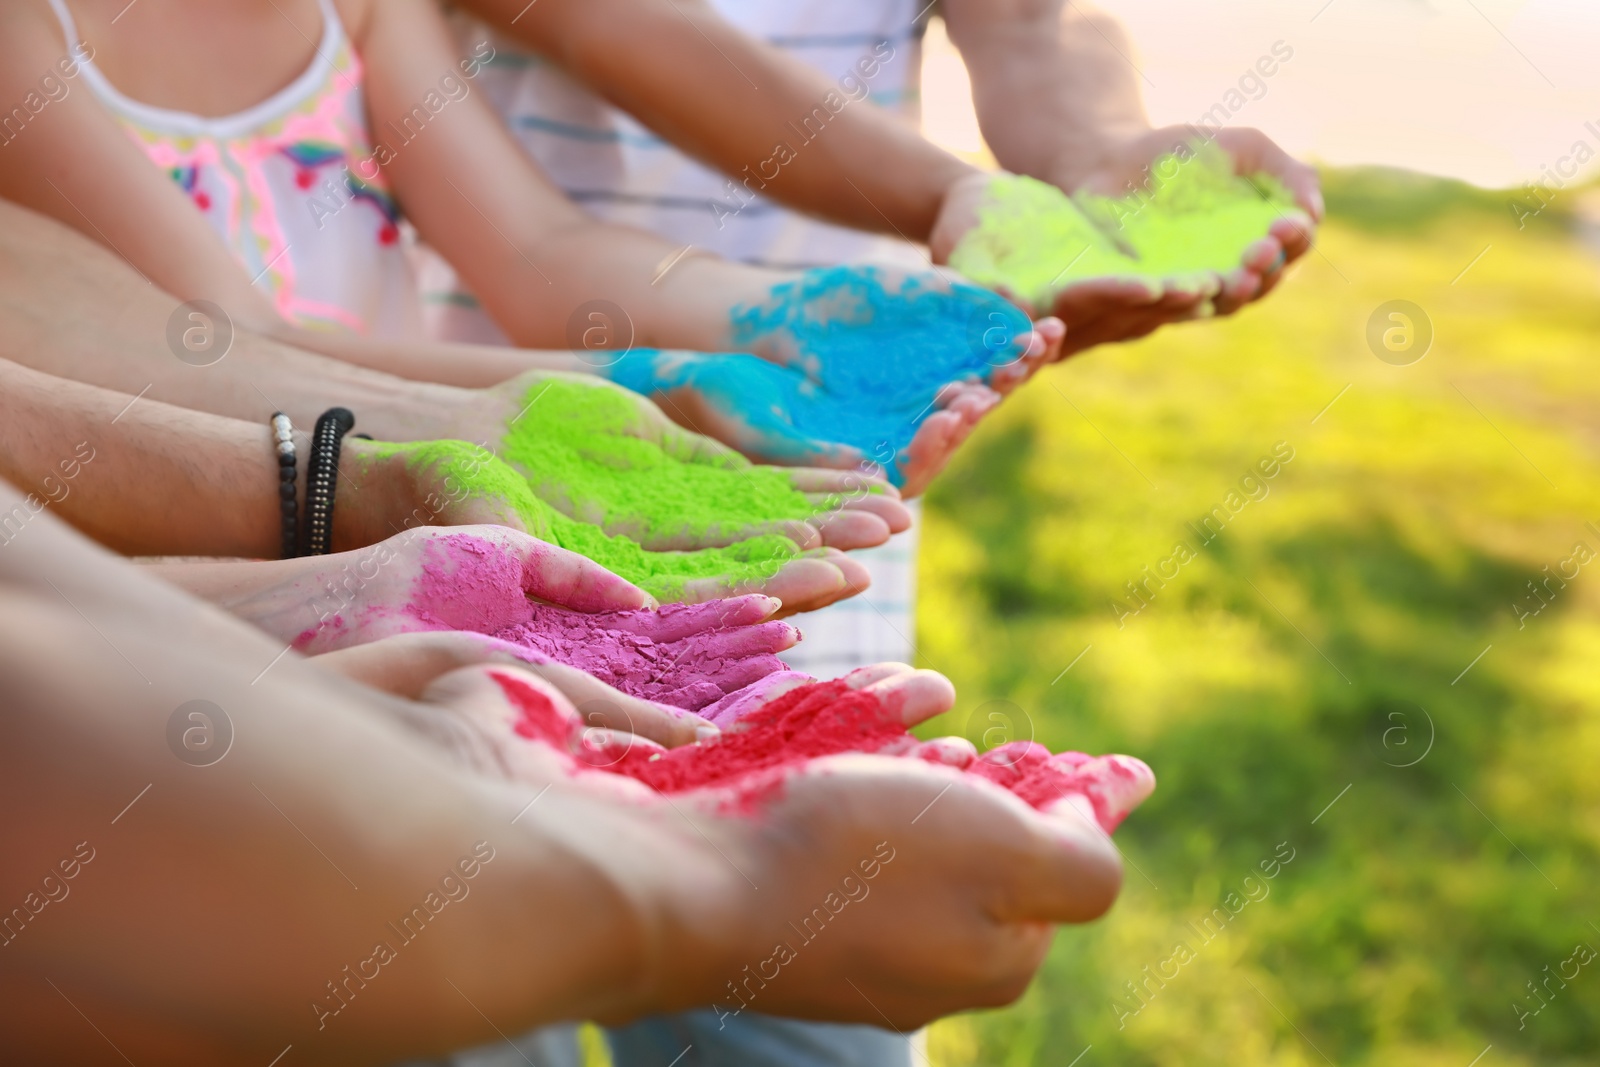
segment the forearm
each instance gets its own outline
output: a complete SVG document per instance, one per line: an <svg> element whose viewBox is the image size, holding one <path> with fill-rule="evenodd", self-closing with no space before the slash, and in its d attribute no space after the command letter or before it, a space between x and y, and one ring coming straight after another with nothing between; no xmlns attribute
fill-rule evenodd
<svg viewBox="0 0 1600 1067"><path fill-rule="evenodd" d="M272 338L252 338L249 347L252 352L266 349L268 340L353 365L338 375L364 394L391 394L397 389L409 401L417 399L414 391L391 380L395 378L469 389L487 388L532 370L579 373L593 370L576 352L550 348L541 350L486 345L424 341L381 341L342 332L316 331L287 326L272 331ZM379 382L356 368L378 372L386 380Z"/></svg>
<svg viewBox="0 0 1600 1067"><path fill-rule="evenodd" d="M57 378L0 360L0 474L31 494L5 516L5 542L22 539L46 507L106 546L125 554L265 556L279 554L278 473L270 428L187 410Z"/></svg>
<svg viewBox="0 0 1600 1067"><path fill-rule="evenodd" d="M152 287L108 250L55 222L10 205L0 204L0 357L44 372L167 403L264 424L274 409L286 412L297 426L309 429L324 410L337 405L356 411L362 431L403 440L414 418L437 408L445 395L459 400L458 392L417 385L417 381L486 386L529 369L581 369L580 360L564 352L538 353L480 346L377 342L353 336L308 331L281 324L264 337L226 319L192 319L176 298ZM322 356L294 345L319 348Z"/></svg>
<svg viewBox="0 0 1600 1067"><path fill-rule="evenodd" d="M562 785L528 808L538 789L460 771L402 721L420 709L334 677L293 656L277 661L282 645L86 547L46 517L38 536L0 551L0 667L9 683L0 791L16 819L7 820L1 881L7 901L20 902L82 841L93 854L42 920L7 930L0 976L7 1047L44 1046L27 1060L82 1062L104 1050L76 1009L114 1029L120 1048L139 1062L267 1062L288 1044L310 1062L386 1062L495 1038L485 1016L516 1032L543 1022L646 1007L635 1003L634 914L583 838L610 839L603 814ZM172 712L199 695L222 712L205 726L236 738L221 759L196 769L168 742ZM432 894L425 936L401 937L394 929ZM399 967L373 963L376 942L400 956ZM452 872L462 896L443 904L442 877ZM470 879L457 872L462 857L477 858ZM13 507L18 496L0 485L0 507ZM63 1049L81 1032L82 1050Z"/></svg>
<svg viewBox="0 0 1600 1067"><path fill-rule="evenodd" d="M944 11L951 37L971 72L975 107L985 139L1005 169L1070 188L1099 160L1110 143L1148 129L1130 44L1118 22L1084 2L1063 0L945 0Z"/></svg>
<svg viewBox="0 0 1600 1067"><path fill-rule="evenodd" d="M519 0L467 0L466 7L568 70L602 96L690 154L783 204L843 225L926 241L947 187L974 168L925 140L913 127L861 99L887 62L909 63L901 43L864 51L852 81L842 84L727 23L702 0L544 0L530 9ZM809 135L800 124L820 108L827 122Z"/></svg>

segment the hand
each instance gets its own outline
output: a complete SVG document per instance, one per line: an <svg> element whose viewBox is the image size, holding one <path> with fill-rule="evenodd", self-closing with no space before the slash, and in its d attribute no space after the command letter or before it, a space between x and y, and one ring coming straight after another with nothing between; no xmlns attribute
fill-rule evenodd
<svg viewBox="0 0 1600 1067"><path fill-rule="evenodd" d="M1060 354L1063 326L1050 319L1033 328L1017 309L986 291L930 272L907 272L874 266L809 271L734 309L726 342L733 348L776 365L770 369L744 355L629 352L604 373L636 390L658 398L679 423L698 427L756 457L850 468L875 463L910 494L922 489L992 404L993 390L1010 391Z"/></svg>
<svg viewBox="0 0 1600 1067"><path fill-rule="evenodd" d="M520 469L534 494L557 511L657 550L688 550L725 545L763 534L786 536L803 550L823 546L850 549L875 546L910 526L910 516L893 489L879 477L854 476L831 470L781 471L755 466L719 442L679 427L646 397L587 376L534 371L482 392L471 393L412 431L417 435L475 440ZM698 512L681 508L677 498L716 495L732 520L706 527ZM576 419L583 423L584 435L520 435L517 429L558 429ZM640 491L645 483L681 485L680 494ZM604 477L593 477L596 466L605 468Z"/></svg>
<svg viewBox="0 0 1600 1067"><path fill-rule="evenodd" d="M986 780L920 759L846 755L816 760L789 776L755 816L739 815L732 794L706 789L665 803L636 782L603 773L571 773L576 763L595 765L645 741L587 732L559 694L520 673L497 668L458 671L435 682L426 698L465 716L486 740L474 750L494 753L479 765L536 785L551 780L610 799L648 830L649 856L615 855L605 860L618 883L651 895L645 953L641 949L640 996L656 1010L686 1007L710 996L728 1013L750 1010L911 1028L955 1010L1008 1003L1022 992L1049 947L1052 923L1088 921L1108 909L1120 888L1120 862L1111 841L1069 801L1037 811ZM563 740L516 746L516 723ZM760 969L762 982L740 986L747 973ZM823 909L803 930L789 924Z"/></svg>
<svg viewBox="0 0 1600 1067"><path fill-rule="evenodd" d="M1283 268L1308 250L1324 209L1315 171L1291 158L1257 130L1234 128L1211 132L1217 146L1231 155L1238 175L1269 174L1283 183L1306 214L1288 213L1270 226L1267 233L1243 250L1238 268L1219 276L1158 281L1148 278L1097 278L1075 283L1059 291L1048 309L1067 323L1066 355L1100 344L1137 339L1166 324L1231 312L1271 291L1281 279ZM1193 127L1177 126L1141 133L1108 143L1103 151L1087 158L1080 152L1049 177L1051 181L1068 194L1083 190L1117 198L1147 182L1146 168L1154 160L1209 135ZM966 175L948 190L929 244L936 263L946 261L964 234L977 224L979 211L993 174Z"/></svg>
<svg viewBox="0 0 1600 1067"><path fill-rule="evenodd" d="M755 461L859 471L887 468L899 477L899 496L913 497L922 493L976 426L1001 400L1000 392L979 382L951 383L940 389L898 456L876 448L870 456L862 445L810 438L795 422L798 411L811 405L838 404L838 422L849 423L849 405L808 385L797 371L748 355L633 349L604 371L616 381L649 396L681 426L724 442ZM1064 329L1052 318L1037 326L1048 351L1058 350ZM1019 375L1031 374L1040 361L1028 361L993 375L1009 387ZM881 507L885 494L854 496L856 508ZM760 403L760 397L783 397L784 403Z"/></svg>
<svg viewBox="0 0 1600 1067"><path fill-rule="evenodd" d="M1214 301L1217 313L1227 314L1271 291L1281 278L1283 267L1308 252L1325 209L1316 170L1294 159L1258 130L1238 127L1206 131L1193 126L1181 125L1152 130L1111 144L1093 160L1057 174L1056 183L1069 193L1081 188L1104 195L1121 196L1147 179L1144 169L1156 158L1189 146L1197 140L1211 139L1232 157L1237 175L1267 174L1281 182L1304 212L1304 217L1290 213L1279 218L1261 240L1244 249L1239 267L1222 277ZM1176 307L1163 309L1170 315Z"/></svg>
<svg viewBox="0 0 1600 1067"><path fill-rule="evenodd" d="M432 666L447 654L510 656L520 662L577 666L611 687L644 700L697 711L784 667L775 656L799 640L795 627L772 619L781 604L770 597L753 596L661 609L642 591L580 556L503 527L412 529L366 551L254 565L275 571L274 584L218 597L231 612L309 655L362 648L395 635L437 634L438 641L418 643L416 664L395 663L395 684L411 694L440 671Z"/></svg>
<svg viewBox="0 0 1600 1067"><path fill-rule="evenodd" d="M525 531L541 540L577 551L638 583L647 593L672 602L692 603L757 592L782 601L785 614L814 610L864 590L871 582L865 567L833 547L801 551L790 539L768 536L733 545L682 551L648 551L626 537L612 537L590 525L567 517L533 494L525 478L487 450L460 440L386 444L348 439L341 459L340 480L343 503L335 509L335 548L367 546L412 526L494 523ZM812 472L813 478L835 479L837 472Z"/></svg>
<svg viewBox="0 0 1600 1067"><path fill-rule="evenodd" d="M369 686L411 700L419 699L437 678L463 667L495 665L515 666L545 681L571 703L585 730L614 731L643 738L669 749L713 737L719 730L706 719L680 707L656 702L620 691L583 670L539 656L526 647L470 632L439 631L402 633L315 656L316 664Z"/></svg>

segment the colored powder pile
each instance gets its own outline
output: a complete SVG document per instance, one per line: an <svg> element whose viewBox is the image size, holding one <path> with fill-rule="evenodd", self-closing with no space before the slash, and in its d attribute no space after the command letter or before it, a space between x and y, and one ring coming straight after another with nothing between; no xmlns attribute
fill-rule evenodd
<svg viewBox="0 0 1600 1067"><path fill-rule="evenodd" d="M1185 152L1166 155L1151 164L1148 187L1118 199L1080 192L1071 198L1055 187L1028 177L1002 176L992 182L977 225L964 236L951 255L950 265L980 284L1008 289L1038 306L1048 306L1057 291L1092 277L1140 278L1156 283L1227 272L1238 266L1245 248L1267 235L1273 222L1298 209L1286 189L1271 176L1238 177L1228 154L1212 142L1197 142Z"/></svg>
<svg viewBox="0 0 1600 1067"><path fill-rule="evenodd" d="M422 570L414 581L407 612L418 622L431 629L469 628L513 644L539 661L552 661L576 667L629 695L694 712L740 693L756 681L787 670L775 654L795 644L799 632L788 623L769 620L778 602L760 595L649 610L584 612L528 602L523 561L494 544L469 535L450 535L429 540L424 548Z"/></svg>
<svg viewBox="0 0 1600 1067"><path fill-rule="evenodd" d="M848 752L907 754L960 768L1000 785L1036 808L1045 808L1073 794L1087 799L1098 823L1108 834L1151 792L1155 778L1141 761L1121 756L1093 758L1078 752L1052 756L1041 746L1028 742L1001 746L984 755L936 745L923 745L908 732L902 720L873 694L850 689L843 680L800 686L742 718L737 731L728 731L711 740L669 750L637 745L593 754L596 768L630 777L664 794L709 787L729 787L735 809L748 812L779 793L786 773L808 760ZM548 699L521 680L496 676L503 690L525 712L516 732L566 748L571 732L571 721L553 715Z"/></svg>
<svg viewBox="0 0 1600 1067"><path fill-rule="evenodd" d="M764 534L726 546L687 551L649 551L629 537L610 535L596 526L569 518L535 495L525 477L501 459L466 441L442 441L375 445L376 458L404 455L408 469L437 479L454 503L488 499L510 508L531 535L590 558L663 601L681 600L686 582L700 578L722 579L735 585L754 584L772 577L786 561L798 555L797 545L786 537Z"/></svg>
<svg viewBox="0 0 1600 1067"><path fill-rule="evenodd" d="M533 606L530 619L499 630L493 636L554 660L581 669L626 694L696 712L769 675L785 671L785 665L772 650L773 638L756 627L730 627L717 625L730 609L728 601L712 601L694 605L669 605L656 612L641 610L589 615L547 606ZM692 631L686 636L671 642L651 634L663 625ZM788 623L769 624L796 633Z"/></svg>
<svg viewBox="0 0 1600 1067"><path fill-rule="evenodd" d="M730 317L734 344L788 360L783 366L752 355L730 354L707 360L684 360L656 350L632 350L606 372L613 380L648 396L688 386L715 400L718 408L748 412L751 424L772 423L797 439L849 445L884 467L895 484L903 484L902 455L942 387L951 382L988 379L996 368L1013 363L1032 324L1016 307L989 291L916 273L904 276L872 266L814 269L773 288L763 304L737 307Z"/></svg>
<svg viewBox="0 0 1600 1067"><path fill-rule="evenodd" d="M634 435L641 422L637 398L613 387L554 378L531 386L523 401L523 415L506 428L503 457L526 477L539 497L559 504L561 511L597 526L625 525L642 544L690 538L702 543L731 540L750 526L786 519L810 520L820 509L793 486L789 473L779 468L754 466L735 459L728 463L698 463L668 452L661 444Z"/></svg>

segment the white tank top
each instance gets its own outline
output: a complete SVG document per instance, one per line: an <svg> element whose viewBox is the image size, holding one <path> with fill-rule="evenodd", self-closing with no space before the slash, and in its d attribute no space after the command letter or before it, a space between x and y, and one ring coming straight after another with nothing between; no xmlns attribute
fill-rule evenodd
<svg viewBox="0 0 1600 1067"><path fill-rule="evenodd" d="M141 103L120 92L91 61L84 60L81 71L92 92L150 160L185 190L249 278L267 288L279 312L291 323L390 338L416 336L422 331L415 279L402 246L401 219L373 151L363 95L363 67L330 0L320 0L324 31L310 65L297 79L262 102L233 115L211 118ZM63 0L49 0L69 43L79 39L73 19Z"/></svg>

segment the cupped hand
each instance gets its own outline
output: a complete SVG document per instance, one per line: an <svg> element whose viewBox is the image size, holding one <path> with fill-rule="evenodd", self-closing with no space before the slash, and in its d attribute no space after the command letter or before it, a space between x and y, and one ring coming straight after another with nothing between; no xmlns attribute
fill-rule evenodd
<svg viewBox="0 0 1600 1067"><path fill-rule="evenodd" d="M849 550L875 546L910 526L910 515L898 501L898 494L879 476L826 471L782 471L754 466L734 448L678 424L643 394L588 376L532 371L476 395L469 409L449 414L437 428L443 435L476 431L487 446L516 465L520 456L507 442L517 424L561 421L574 400L595 400L588 390L605 390L613 420L602 429L593 427L578 448L583 460L608 466L612 477L574 484L548 465L530 464L523 470L532 491L558 511L658 550L683 550L724 545L767 533L788 537L803 549L824 546ZM621 479L631 469L640 482L681 480L698 492L720 492L732 498L754 481L788 483L810 501L788 515L752 515L702 526L683 520L668 496L644 500ZM639 362L631 351L620 358Z"/></svg>
<svg viewBox="0 0 1600 1067"><path fill-rule="evenodd" d="M652 843L647 865L626 854L601 856L618 881L648 900L648 952L640 950L639 1005L658 1012L711 1000L721 1012L759 1011L911 1029L950 1011L1009 1003L1024 990L1048 948L1055 923L1093 920L1109 908L1121 886L1120 856L1085 804L1071 796L1033 808L982 775L958 771L918 750L907 757L845 754L811 761L792 771L753 813L724 790L701 789L666 800L637 782L604 770L625 758L658 749L647 739L588 726L555 688L516 669L474 667L441 676L422 694L426 704L459 723L451 748L476 769L533 785L557 782L615 804L616 818L633 818ZM733 995L751 969L763 980ZM916 672L899 672L905 685L922 684Z"/></svg>
<svg viewBox="0 0 1600 1067"><path fill-rule="evenodd" d="M689 710L623 693L576 667L546 659L523 646L474 633L451 631L402 633L315 656L313 663L382 691L413 700L420 698L438 678L461 668L496 665L517 667L544 681L569 702L582 725L577 729L611 731L639 737L669 749L714 736L718 728ZM512 743L497 732L484 730L480 738L507 761Z"/></svg>
<svg viewBox="0 0 1600 1067"><path fill-rule="evenodd" d="M499 523L601 560L667 601L692 603L757 592L783 601L785 614L813 610L865 590L870 581L865 567L833 547L803 549L790 538L766 537L723 547L655 551L562 514L534 494L524 478L488 450L464 441L417 442L399 445L349 440L340 464L343 503L335 513L335 548L363 547L412 526ZM853 538L863 526L884 530L898 526L873 509L904 509L892 495L854 494L851 507L831 516L825 524ZM840 494L822 491L850 483L842 471L790 472L791 483L834 501Z"/></svg>
<svg viewBox="0 0 1600 1067"><path fill-rule="evenodd" d="M1198 140L1211 140L1233 159L1235 173L1245 178L1262 173L1278 180L1290 192L1301 212L1284 212L1257 241L1243 250L1238 267L1217 278L1213 294L1196 293L1188 303L1167 300L1138 323L1146 334L1161 324L1210 312L1227 314L1271 291L1280 280L1283 268L1309 250L1325 211L1317 171L1289 155L1258 129L1239 127L1205 130L1189 125L1174 125L1145 132L1110 143L1102 152L1057 175L1057 184L1069 193L1081 189L1109 196L1121 196L1147 182L1147 167L1162 155L1186 151ZM1076 324L1068 317L1069 330Z"/></svg>
<svg viewBox="0 0 1600 1067"><path fill-rule="evenodd" d="M630 350L604 371L613 379L652 398L670 418L688 430L717 439L757 462L849 471L852 483L862 471L889 471L899 485L898 494L870 481L866 493L855 483L844 493L845 507L814 523L822 527L826 543L848 548L834 524L861 521L857 511L875 511L899 533L901 514L897 498L919 496L980 422L1011 391L1061 355L1065 328L1055 317L1037 322L1026 349L1009 361L988 369L989 385L977 380L952 381L932 391L905 419L907 433L896 429L863 436L853 431L861 425L854 413L877 403L874 395L843 396L807 379L801 371L745 354L708 354L678 351ZM796 472L797 483L818 490L841 491L810 472ZM853 443L815 436L815 426L827 427Z"/></svg>
<svg viewBox="0 0 1600 1067"><path fill-rule="evenodd" d="M1052 313L1068 326L1063 353L1070 355L1096 345L1140 338L1167 324L1230 313L1270 292L1280 281L1284 267L1308 251L1325 210L1316 171L1290 156L1258 130L1243 128L1207 130L1181 125L1143 132L1112 141L1096 154L1078 155L1048 178L1068 194L1083 190L1116 198L1143 187L1150 164L1167 153L1187 151L1196 140L1210 138L1232 158L1237 175L1267 174L1283 183L1301 210L1282 214L1259 239L1242 250L1238 266L1224 273L1182 278L1094 278L1072 284L1057 292L1049 307L1032 307L1021 301L1033 314ZM967 175L948 189L929 244L935 262L945 262L963 237L975 225L994 174Z"/></svg>

